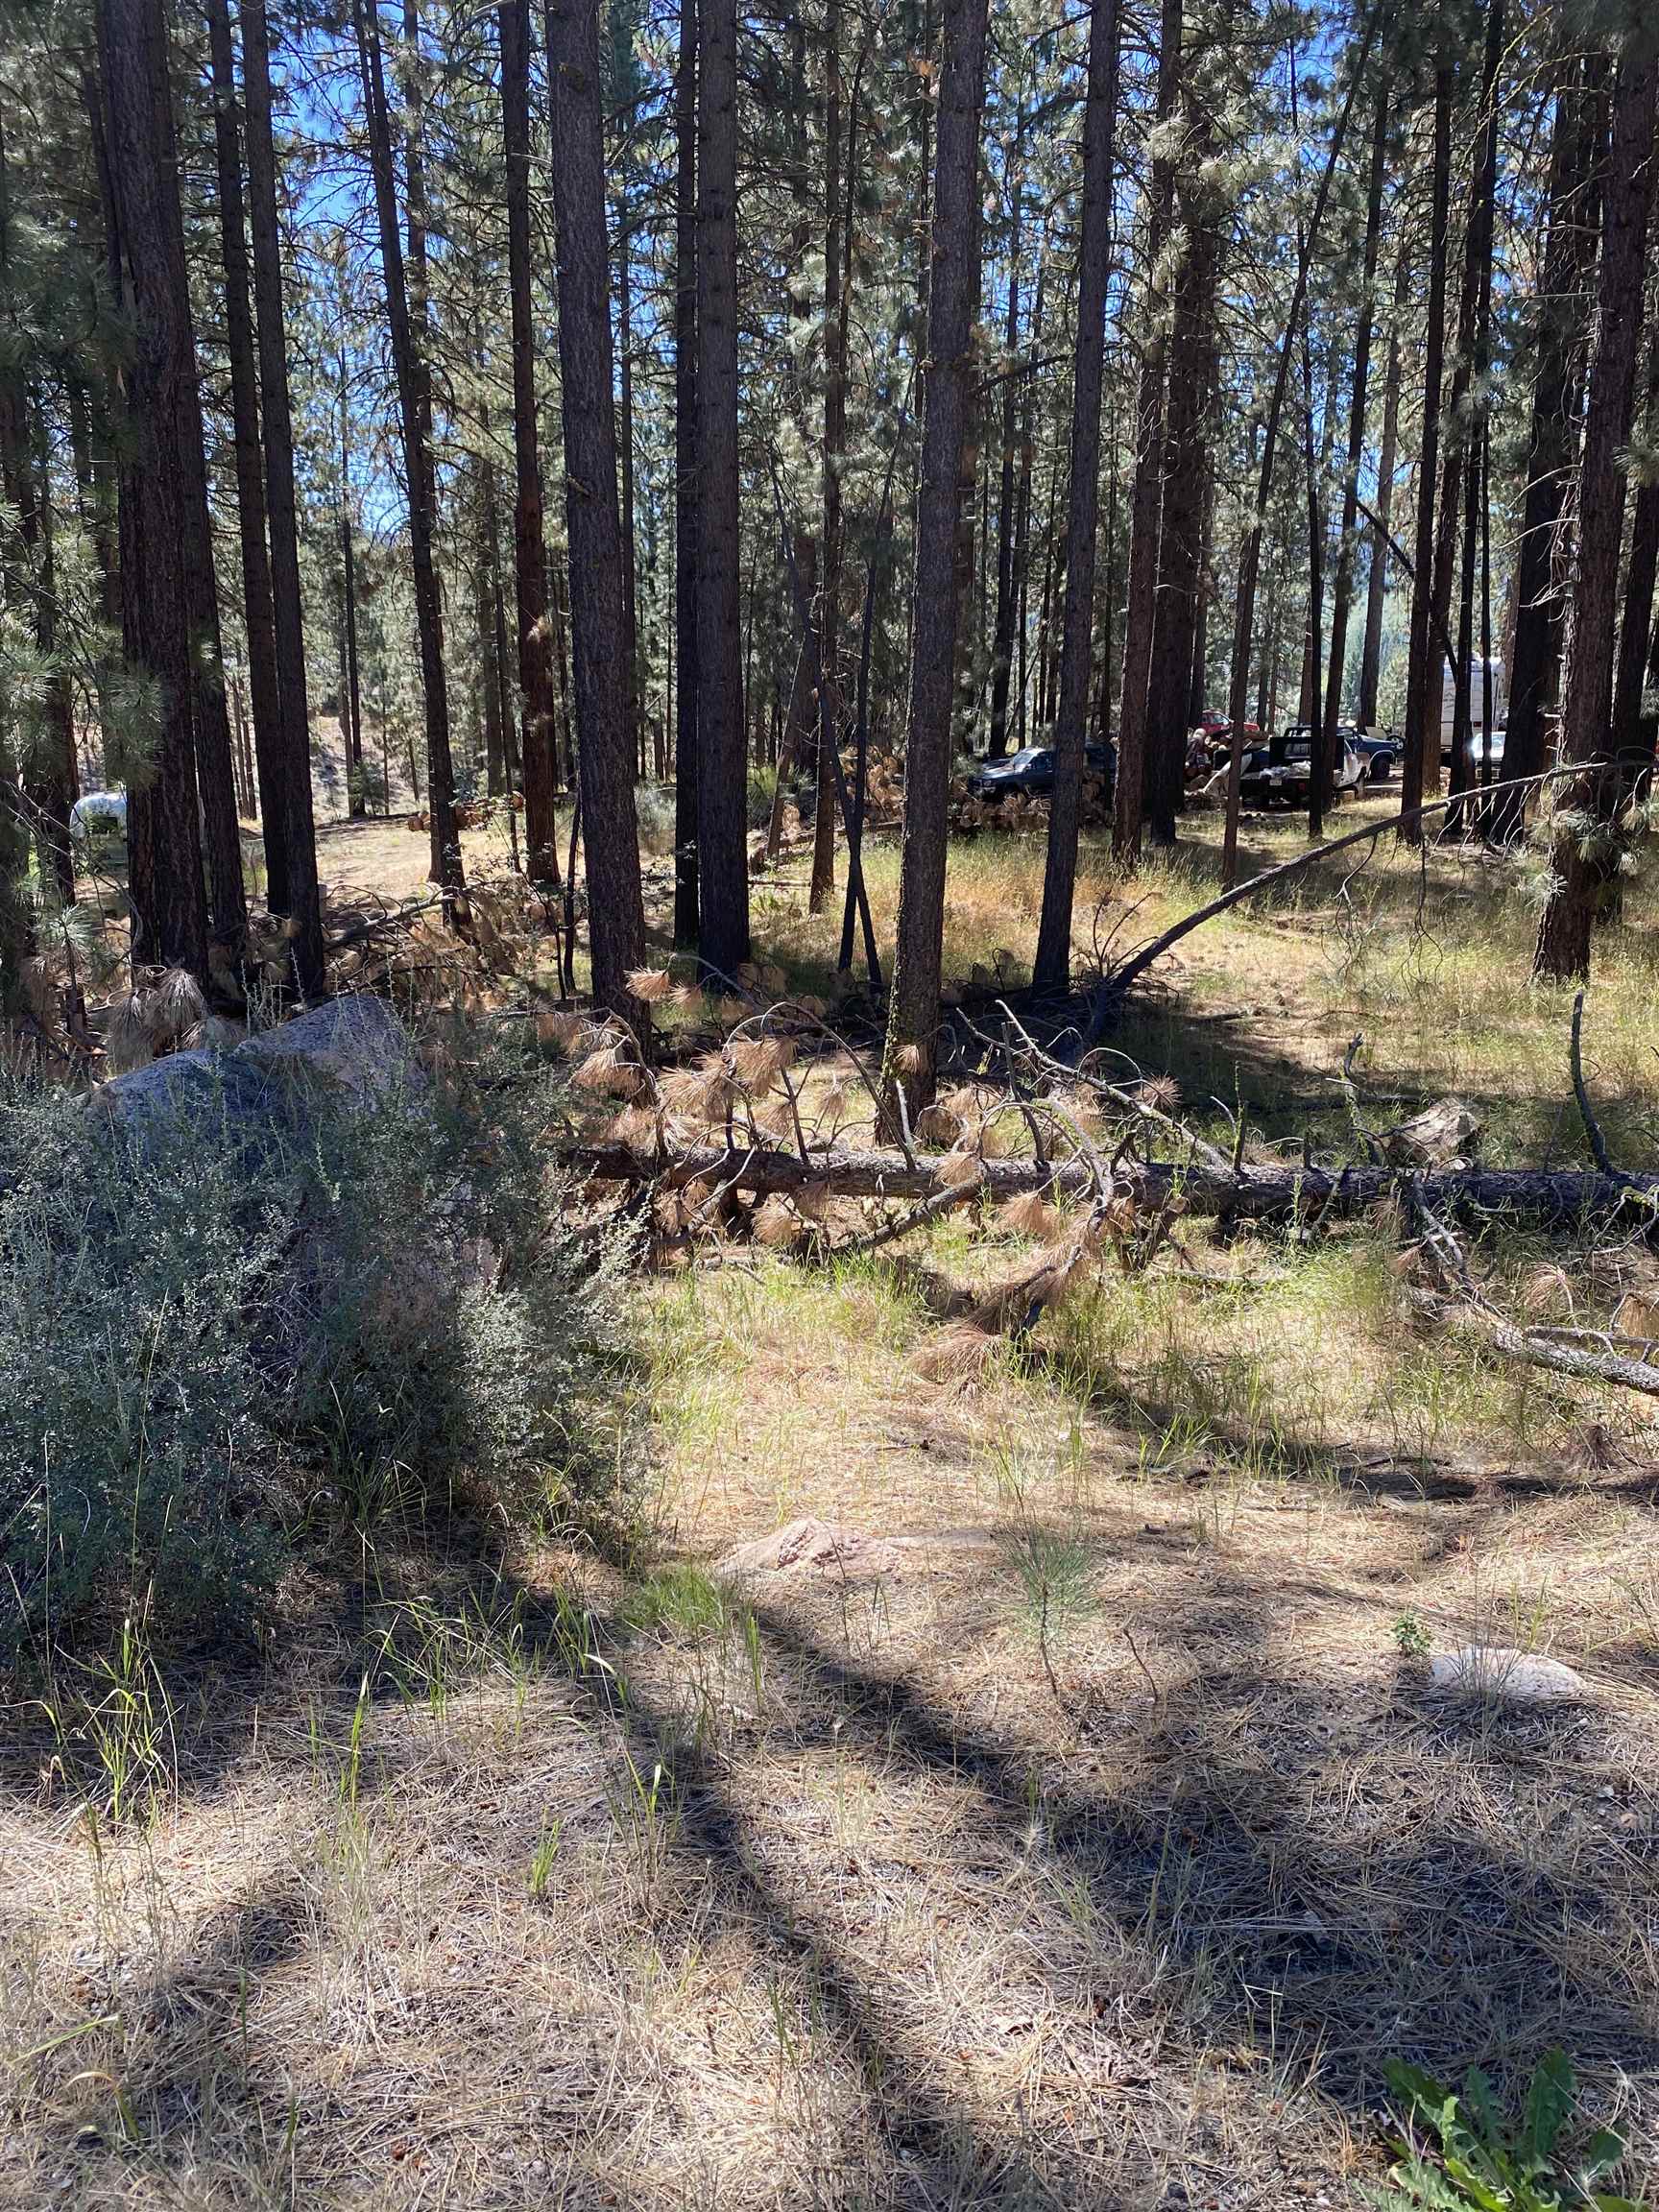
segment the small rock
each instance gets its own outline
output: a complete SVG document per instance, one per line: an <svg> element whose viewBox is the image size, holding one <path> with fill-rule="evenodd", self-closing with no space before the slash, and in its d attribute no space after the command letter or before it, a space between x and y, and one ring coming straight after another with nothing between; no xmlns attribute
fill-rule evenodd
<svg viewBox="0 0 1659 2212"><path fill-rule="evenodd" d="M1537 1706L1579 1700L1592 1695L1589 1683L1572 1668L1559 1661L1507 1647L1476 1646L1432 1658L1430 1671L1431 1688L1438 1694L1515 1706Z"/></svg>
<svg viewBox="0 0 1659 2212"><path fill-rule="evenodd" d="M895 1570L900 1554L896 1543L850 1526L830 1524L809 1515L794 1521L768 1535L737 1548L720 1562L719 1573L737 1577L816 1567L850 1579L870 1578Z"/></svg>

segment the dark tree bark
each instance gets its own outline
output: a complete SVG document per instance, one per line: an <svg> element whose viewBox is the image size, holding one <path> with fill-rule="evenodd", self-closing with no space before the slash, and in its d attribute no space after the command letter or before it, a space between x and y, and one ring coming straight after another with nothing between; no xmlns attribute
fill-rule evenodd
<svg viewBox="0 0 1659 2212"><path fill-rule="evenodd" d="M1214 392L1218 340L1216 310L1222 219L1209 167L1214 145L1207 114L1187 92L1185 146L1179 201L1188 244L1176 286L1166 410L1164 487L1152 653L1148 678L1143 748L1143 808L1147 831L1156 846L1172 847L1183 792L1188 704L1196 627L1207 466L1205 441Z"/></svg>
<svg viewBox="0 0 1659 2212"><path fill-rule="evenodd" d="M1012 586L1017 678L1014 700L1015 749L1024 748L1028 738L1027 723L1030 687L1028 670L1029 627L1028 611L1031 526L1034 502L1033 485L1037 445L1035 374L1028 372L1020 378L1022 393L1019 439L1020 450ZM1040 354L1043 341L1048 267L1041 233L1027 350L1034 359Z"/></svg>
<svg viewBox="0 0 1659 2212"><path fill-rule="evenodd" d="M494 613L498 516L493 467L484 449L474 459L476 534L473 569L474 619L480 664L480 707L486 765L486 790L495 797L508 787L501 670L496 650ZM488 407L481 411L480 445L487 448L489 435Z"/></svg>
<svg viewBox="0 0 1659 2212"><path fill-rule="evenodd" d="M1548 226L1535 340L1536 355L1515 587L1516 608L1504 760L1505 779L1537 775L1544 768L1547 714L1553 696L1561 633L1561 602L1552 583L1566 478L1575 445L1587 284L1597 243L1592 208L1599 138L1598 92L1588 80L1576 35L1563 29L1555 54L1556 93L1548 196ZM1523 832L1527 810L1525 794L1501 795L1492 803L1490 835L1509 844Z"/></svg>
<svg viewBox="0 0 1659 2212"><path fill-rule="evenodd" d="M1434 680L1442 651L1435 626L1435 491L1439 464L1451 174L1451 114L1455 75L1450 57L1443 52L1437 61L1435 77L1429 289L1425 331L1424 385L1415 547L1410 613L1405 741L1402 768L1403 842L1421 843L1421 823L1415 814L1424 794L1426 762L1431 748L1437 757L1439 739L1438 686Z"/></svg>
<svg viewBox="0 0 1659 2212"><path fill-rule="evenodd" d="M825 40L826 97L825 236L824 303L826 365L822 469L823 546L819 626L821 683L828 687L827 711L818 715L817 780L809 912L824 912L833 892L837 776L831 746L840 729L840 602L843 533L841 478L847 444L846 394L850 301L843 290L845 247L851 236L854 135L849 128L845 207L842 201L841 156L841 0L827 0Z"/></svg>
<svg viewBox="0 0 1659 2212"><path fill-rule="evenodd" d="M1115 803L1114 852L1120 862L1133 862L1141 852L1146 750L1146 711L1153 645L1162 517L1166 385L1169 340L1162 303L1153 301L1153 322L1142 342L1137 413L1136 467L1131 499L1128 587L1118 715L1118 750ZM1156 119L1162 147L1180 94L1184 0L1162 0ZM1158 270L1174 209L1174 167L1165 152L1153 159L1147 224L1146 257L1148 270Z"/></svg>
<svg viewBox="0 0 1659 2212"><path fill-rule="evenodd" d="M698 936L697 821L698 767L697 556L699 473L697 437L697 247L696 137L698 0L682 0L676 90L674 427L675 448L675 653L679 684L675 733L675 945L693 948Z"/></svg>
<svg viewBox="0 0 1659 2212"><path fill-rule="evenodd" d="M1375 525L1371 528L1365 624L1358 707L1358 727L1369 732L1376 726L1381 667L1382 634L1387 586L1387 537L1391 528L1401 389L1401 338L1409 293L1409 231L1403 228L1397 253L1393 307L1384 377L1382 434L1379 459Z"/></svg>
<svg viewBox="0 0 1659 2212"><path fill-rule="evenodd" d="M528 874L532 881L557 888L561 878L557 851L554 689L549 642L542 485L537 419L532 280L529 91L530 60L530 0L503 0L499 10L513 365L515 468L514 545L517 662L521 708L521 753Z"/></svg>
<svg viewBox="0 0 1659 2212"><path fill-rule="evenodd" d="M1490 0L1481 89L1480 132L1477 150L1465 286L1470 324L1460 342L1468 360L1466 421L1461 424L1463 456L1461 557L1453 746L1447 788L1455 797L1477 781L1470 757L1473 729L1472 680L1476 631L1475 605L1482 538L1481 525L1487 493L1484 463L1490 404L1488 393L1492 276L1498 161L1499 95L1498 75L1503 56L1505 13L1503 0ZM1490 685L1482 655L1482 704ZM1454 808L1448 818L1452 825L1461 825L1462 809Z"/></svg>
<svg viewBox="0 0 1659 2212"><path fill-rule="evenodd" d="M1187 721L1189 729L1197 726L1204 717L1208 696L1209 614L1213 593L1213 566L1215 493L1215 476L1211 454L1206 447L1204 459L1204 478L1198 572L1193 616L1193 646L1188 695Z"/></svg>
<svg viewBox="0 0 1659 2212"><path fill-rule="evenodd" d="M390 336L398 394L402 449L409 509L411 563L423 689L431 844L430 879L444 886L446 910L466 882L454 817L454 789L441 599L434 551L436 491L431 444L430 379L424 349L417 345L399 221L378 16L378 0L352 0L367 118ZM417 196L411 178L411 260L424 257Z"/></svg>
<svg viewBox="0 0 1659 2212"><path fill-rule="evenodd" d="M290 954L301 990L310 996L323 986L324 950L317 874L293 440L289 393L265 0L241 0L247 137L255 306L281 733L282 796L288 873L288 914L293 934Z"/></svg>
<svg viewBox="0 0 1659 2212"><path fill-rule="evenodd" d="M697 613L699 951L709 974L731 976L749 956L745 720L741 648L737 414L736 192L736 0L701 0L699 31L697 184L698 188L697 397L699 499Z"/></svg>
<svg viewBox="0 0 1659 2212"><path fill-rule="evenodd" d="M1454 577L1461 575L1459 641L1451 667L1454 704L1450 787L1455 795L1467 783L1476 530L1475 481L1479 474L1480 397L1478 376L1489 316L1492 202L1496 184L1496 115L1497 75L1503 53L1503 8L1496 1L1487 11L1482 73L1477 112L1480 127L1472 167L1459 295L1456 347L1448 399L1434 571L1434 618L1437 636L1444 637L1450 631ZM1425 755L1425 786L1439 789L1444 665L1436 653L1427 713L1432 733Z"/></svg>
<svg viewBox="0 0 1659 2212"><path fill-rule="evenodd" d="M278 914L288 910L288 863L285 816L281 800L281 730L273 593L267 541L264 469L261 446L232 39L228 0L209 0L208 14L215 109L215 135L244 612L253 744L260 794L268 905Z"/></svg>
<svg viewBox="0 0 1659 2212"><path fill-rule="evenodd" d="M1578 558L1568 620L1562 722L1562 758L1580 770L1557 795L1550 872L1555 885L1540 921L1533 973L1552 979L1588 974L1592 926L1599 894L1615 866L1612 817L1622 795L1610 736L1616 621L1626 486L1625 451L1632 422L1637 356L1643 323L1646 245L1654 188L1656 97L1659 92L1659 17L1638 0L1619 62L1578 495Z"/></svg>
<svg viewBox="0 0 1659 2212"><path fill-rule="evenodd" d="M1100 415L1107 287L1110 268L1118 31L1116 0L1093 0L1083 135L1083 169L1065 591L1056 733L1056 773L1050 806L1043 901L1034 973L1035 988L1058 995L1068 990L1086 722L1088 718L1098 510Z"/></svg>
<svg viewBox="0 0 1659 2212"><path fill-rule="evenodd" d="M986 39L986 0L945 0L937 109L937 152L933 186L925 405L913 605L913 650L897 940L883 1073L890 1096L901 1091L910 1110L930 1099L934 1089L941 979L948 805L958 609L956 548L965 429L973 403L973 339L979 294L978 150Z"/></svg>
<svg viewBox="0 0 1659 2212"><path fill-rule="evenodd" d="M625 659L628 688L628 724L640 780L646 775L638 663L637 614L637 556L636 541L633 358L633 280L631 265L632 204L624 176L619 184L617 226L617 332L618 407L617 446L620 470L620 502L623 570Z"/></svg>
<svg viewBox="0 0 1659 2212"><path fill-rule="evenodd" d="M1023 379L1015 370L1019 345L1023 199L1024 79L1022 71L1017 83L1014 133L1008 159L1012 187L1004 350L996 604L988 753L992 758L1004 757L1008 749L1008 707L1013 655L1016 602L1015 545L1017 527L1016 462L1021 418L1019 402Z"/></svg>
<svg viewBox="0 0 1659 2212"><path fill-rule="evenodd" d="M637 1016L625 977L643 961L644 944L624 615L623 553L619 526L597 0L551 0L547 13L547 51L551 107L568 569L581 808L587 875L592 990L596 1002Z"/></svg>
<svg viewBox="0 0 1659 2212"><path fill-rule="evenodd" d="M120 513L125 657L156 687L152 740L116 760L128 785L129 888L133 909L132 961L181 967L206 979L207 929L195 766L192 613L186 551L186 469L180 445L183 412L196 388L166 59L166 31L160 0L100 0L99 48L122 299L132 325L132 350L125 373L125 414Z"/></svg>
<svg viewBox="0 0 1659 2212"><path fill-rule="evenodd" d="M1385 78L1378 91L1367 191L1360 301L1355 337L1342 510L1333 589L1332 634L1322 729L1322 772L1314 786L1321 820L1327 794L1338 758L1337 727L1340 717L1349 618L1352 606L1359 471L1363 455L1369 369L1375 315L1375 286L1380 246L1382 192L1385 178L1391 92ZM1318 829L1310 818L1310 834L1317 836Z"/></svg>
<svg viewBox="0 0 1659 2212"><path fill-rule="evenodd" d="M1614 752L1632 764L1639 756L1653 756L1655 728L1652 714L1644 714L1644 695L1650 658L1656 576L1659 572L1659 480L1646 475L1638 486L1634 502L1623 612L1620 622L1612 719ZM1648 371L1645 408L1647 441L1659 433L1659 345L1650 326L1648 342Z"/></svg>

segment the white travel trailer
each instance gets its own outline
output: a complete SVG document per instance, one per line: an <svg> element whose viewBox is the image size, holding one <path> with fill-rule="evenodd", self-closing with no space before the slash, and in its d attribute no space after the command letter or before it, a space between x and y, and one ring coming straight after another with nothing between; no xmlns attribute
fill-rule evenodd
<svg viewBox="0 0 1659 2212"><path fill-rule="evenodd" d="M1490 672L1492 699L1492 727L1495 736L1495 752L1501 758L1502 747L1497 735L1505 728L1507 700L1506 671L1499 659L1484 662L1477 656L1470 662L1469 724L1479 746L1483 729L1483 669ZM1455 696L1451 669L1443 671L1441 713L1441 753L1443 760L1450 760L1455 737Z"/></svg>

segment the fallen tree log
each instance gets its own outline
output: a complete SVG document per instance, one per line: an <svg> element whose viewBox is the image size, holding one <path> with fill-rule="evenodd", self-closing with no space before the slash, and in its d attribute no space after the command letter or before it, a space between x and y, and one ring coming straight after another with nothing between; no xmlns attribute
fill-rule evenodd
<svg viewBox="0 0 1659 2212"><path fill-rule="evenodd" d="M1569 1222L1623 1209L1650 1214L1659 1209L1659 1176L1610 1176L1594 1171L1471 1168L1410 1173L1376 1164L1333 1169L1305 1165L1219 1166L1201 1160L1190 1164L1124 1162L1114 1170L1114 1188L1142 1206L1157 1207L1178 1194L1190 1214L1255 1219L1353 1217L1409 1187L1431 1209L1462 1217L1498 1216L1533 1223ZM670 1149L656 1157L622 1143L572 1143L559 1148L564 1164L587 1177L632 1184L651 1182L670 1190L695 1182L762 1195L810 1192L818 1196L908 1200L928 1199L962 1180L962 1155L907 1157L895 1150L797 1151L766 1146L710 1145ZM1041 1190L1086 1197L1095 1189L1090 1166L1078 1159L1056 1163L993 1158L974 1162L978 1187L997 1198Z"/></svg>

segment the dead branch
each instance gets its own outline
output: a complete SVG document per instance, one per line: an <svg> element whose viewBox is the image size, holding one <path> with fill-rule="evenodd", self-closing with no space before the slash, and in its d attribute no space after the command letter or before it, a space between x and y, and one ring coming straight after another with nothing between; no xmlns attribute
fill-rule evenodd
<svg viewBox="0 0 1659 2212"><path fill-rule="evenodd" d="M1263 1220L1316 1214L1328 1219L1352 1218L1410 1188L1432 1212L1471 1219L1500 1217L1545 1224L1569 1223L1628 1208L1659 1210L1659 1176L1608 1175L1585 1170L1463 1168L1409 1175L1376 1164L1327 1168L1312 1165L1214 1164L1201 1159L1180 1164L1121 1161L1112 1170L1115 1189L1143 1210L1155 1211L1177 1194L1190 1214ZM558 1152L570 1170L595 1179L624 1183L652 1179L669 1190L696 1182L751 1193L790 1195L810 1186L829 1196L913 1202L932 1197L950 1186L945 1158L882 1149L797 1151L769 1146L690 1145L670 1150L659 1167L621 1142L567 1142ZM1098 1186L1089 1162L990 1158L977 1161L978 1187L996 1200L1040 1190L1076 1198L1093 1197Z"/></svg>
<svg viewBox="0 0 1659 2212"><path fill-rule="evenodd" d="M1659 1364L1560 1340L1556 1333L1525 1329L1507 1320L1485 1301L1446 1297L1434 1291L1419 1288L1407 1291L1410 1308L1443 1326L1448 1322L1479 1334L1495 1351L1522 1362L1577 1380L1612 1383L1659 1398Z"/></svg>

